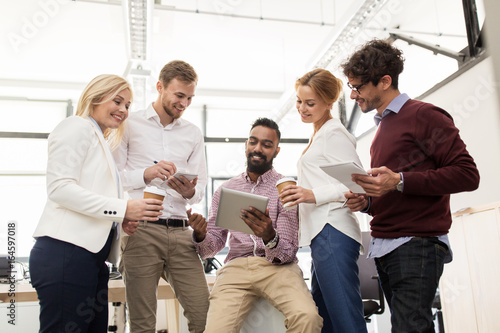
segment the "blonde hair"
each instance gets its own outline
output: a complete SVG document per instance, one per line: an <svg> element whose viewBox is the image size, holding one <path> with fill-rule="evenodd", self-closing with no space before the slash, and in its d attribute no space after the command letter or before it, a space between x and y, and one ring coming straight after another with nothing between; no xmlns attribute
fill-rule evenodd
<svg viewBox="0 0 500 333"><path fill-rule="evenodd" d="M332 106L334 102L336 102L339 97L342 90L343 83L328 70L317 68L305 74L295 82L295 91L301 86L309 86L319 98L326 104ZM322 118L321 121L321 126L333 117L329 109ZM310 146L317 131L316 127L311 138L303 154L307 151Z"/></svg>
<svg viewBox="0 0 500 333"><path fill-rule="evenodd" d="M92 116L95 106L105 103L115 98L118 93L124 89L128 89L132 95L132 90L128 81L119 76L111 74L103 74L96 77L88 83L79 99L75 115L85 118ZM109 143L112 149L116 148L119 144L123 136L125 130L126 122L122 122L117 129L106 129L103 134L105 138Z"/></svg>

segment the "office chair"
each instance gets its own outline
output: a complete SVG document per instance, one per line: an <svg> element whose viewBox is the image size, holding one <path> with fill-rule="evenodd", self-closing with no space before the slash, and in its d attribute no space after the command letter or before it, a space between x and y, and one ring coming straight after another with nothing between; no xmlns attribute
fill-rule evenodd
<svg viewBox="0 0 500 333"><path fill-rule="evenodd" d="M217 270L222 267L222 265L215 257L213 258L207 258L202 260L202 261L204 268L204 272L207 274L211 273L213 270Z"/></svg>
<svg viewBox="0 0 500 333"><path fill-rule="evenodd" d="M384 295L378 280L378 275L375 264L374 259L367 259L366 255L360 255L358 262L360 285L361 294L363 301L364 316L367 323L371 321L370 316L383 313L385 309ZM368 251L371 239L370 232L362 232L362 243L366 254Z"/></svg>

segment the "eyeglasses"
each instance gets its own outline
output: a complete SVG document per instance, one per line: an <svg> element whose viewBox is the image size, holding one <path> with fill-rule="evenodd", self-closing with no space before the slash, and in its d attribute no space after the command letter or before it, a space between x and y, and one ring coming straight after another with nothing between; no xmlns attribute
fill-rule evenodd
<svg viewBox="0 0 500 333"><path fill-rule="evenodd" d="M360 93L359 89L367 83L363 83L356 86L351 85L348 81L347 83L347 86L354 92L357 94L361 94Z"/></svg>

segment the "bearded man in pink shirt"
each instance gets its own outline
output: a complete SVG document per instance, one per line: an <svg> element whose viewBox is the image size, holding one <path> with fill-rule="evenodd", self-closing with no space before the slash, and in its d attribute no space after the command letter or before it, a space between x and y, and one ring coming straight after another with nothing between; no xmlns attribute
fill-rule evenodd
<svg viewBox="0 0 500 333"><path fill-rule="evenodd" d="M259 118L253 123L249 137L245 144L247 161L247 171L225 182L222 187L269 197L268 207L264 213L252 207L242 211L241 219L252 229L254 235L223 229L215 225L220 196L220 187L214 194L208 220L197 214L189 214L189 224L194 229L193 240L201 258L212 257L225 247L229 234L229 252L225 260L225 264L217 273L216 281L210 297L210 303L205 333L217 332L238 332L243 324L254 303L261 298L265 298L286 316L285 324L288 332L321 332L322 319L318 314L316 306L303 278L302 272L297 263L296 253L298 249L298 221L296 209L284 210L276 186L276 181L284 177L273 169L273 160L279 153L280 132L277 124L272 120L265 118Z"/></svg>

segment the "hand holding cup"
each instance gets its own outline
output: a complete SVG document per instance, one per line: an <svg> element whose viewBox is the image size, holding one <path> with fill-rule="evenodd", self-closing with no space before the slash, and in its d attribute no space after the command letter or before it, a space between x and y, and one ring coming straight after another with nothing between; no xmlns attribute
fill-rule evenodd
<svg viewBox="0 0 500 333"><path fill-rule="evenodd" d="M283 189L287 186L291 185L295 185L297 184L295 179L287 177L286 177L277 181L276 186L280 195L282 194ZM287 196L281 197L281 201L282 203L284 208L288 210L296 208L296 206L293 202L289 202L283 203L285 198L289 196L288 194Z"/></svg>

